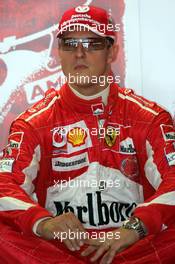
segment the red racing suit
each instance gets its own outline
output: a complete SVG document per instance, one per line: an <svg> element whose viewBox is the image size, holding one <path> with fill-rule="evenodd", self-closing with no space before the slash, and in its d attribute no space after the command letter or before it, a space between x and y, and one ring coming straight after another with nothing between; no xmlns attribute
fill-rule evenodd
<svg viewBox="0 0 175 264"><path fill-rule="evenodd" d="M4 150L4 154L0 162L0 214L2 222L12 226L24 234L32 235L35 222L43 217L60 215L64 212L72 211L79 219L87 229L98 230L109 228L115 228L121 226L122 222L133 214L141 219L147 228L150 235L156 234L174 223L175 219L175 132L170 114L155 103L136 95L132 90L121 88L111 83L107 106L105 106L100 97L89 101L81 99L74 94L66 83L58 92L53 89L48 90L44 98L18 117L12 124L8 140L8 144Z"/></svg>

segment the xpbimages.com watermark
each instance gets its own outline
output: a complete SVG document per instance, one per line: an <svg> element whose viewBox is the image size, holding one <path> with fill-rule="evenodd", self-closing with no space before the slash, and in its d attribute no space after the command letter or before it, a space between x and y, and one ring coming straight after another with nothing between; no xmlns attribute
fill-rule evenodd
<svg viewBox="0 0 175 264"><path fill-rule="evenodd" d="M70 240L78 239L79 240L94 239L99 239L100 242L105 242L106 240L113 239L119 240L120 238L120 233L119 231L113 232L111 231L107 232L101 231L98 232L94 231L90 232L90 233L86 231L87 232L78 231L80 232L71 231L70 228L68 232L54 232L54 239L57 239L61 241L62 242L65 240L69 239Z"/></svg>
<svg viewBox="0 0 175 264"><path fill-rule="evenodd" d="M85 180L79 179L72 181L69 176L69 179L67 180L54 180L54 188L59 188L62 190L65 188L83 188L81 187L88 188L98 188L102 190L104 189L116 187L114 188L120 188L120 179L110 180L111 179L105 180L100 180L98 181L94 179L90 180Z"/></svg>
<svg viewBox="0 0 175 264"><path fill-rule="evenodd" d="M120 78L122 78L118 75L112 76L113 75L109 76L99 75L101 76L91 75L93 76L84 75L77 73L74 75L73 75L69 73L68 76L64 76L64 75L61 76L59 81L61 84L62 85L67 82L70 84L98 84L100 86L105 86L106 83L111 84L111 83L115 83L119 84L121 82Z"/></svg>
<svg viewBox="0 0 175 264"><path fill-rule="evenodd" d="M60 28L60 31L63 32L67 31L67 28L69 28L69 32L81 31L83 32L87 30L95 32L100 32L102 35L106 33L107 32L119 32L121 27L120 23L114 23L112 20L112 23L105 24L101 23L92 23L94 22L91 18L90 20L87 16L87 20L85 17L74 17L76 18L67 21L62 24ZM89 27L82 24L81 25L81 21L84 21L91 22L91 26ZM80 23L77 23L77 18L78 20ZM79 14L78 16L80 16ZM74 23L76 24L73 24Z"/></svg>
<svg viewBox="0 0 175 264"><path fill-rule="evenodd" d="M95 127L90 129L87 127L77 127L73 128L69 125L66 127L58 127L53 129L53 135L55 136L56 134L61 136L62 138L66 138L66 137L70 138L75 137L80 137L84 139L88 137L89 136L98 136L99 139L109 137L116 137L120 135L120 131L119 128L111 126L105 127L101 127L97 128ZM103 109L98 109L94 110L94 115L99 114L99 111L103 111ZM97 106L98 108L98 105Z"/></svg>

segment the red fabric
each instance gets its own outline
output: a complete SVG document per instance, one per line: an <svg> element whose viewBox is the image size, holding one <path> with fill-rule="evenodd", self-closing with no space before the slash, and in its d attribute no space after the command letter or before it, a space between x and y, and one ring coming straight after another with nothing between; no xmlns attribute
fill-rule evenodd
<svg viewBox="0 0 175 264"><path fill-rule="evenodd" d="M115 33L116 29L117 29L106 10L99 7L91 6L77 6L79 7L69 9L69 10L64 13L58 27L58 32L57 36L60 37L60 35L64 33L65 31L71 27L79 25L85 26L89 28L89 29L99 35L115 38ZM81 31L82 28L79 27Z"/></svg>
<svg viewBox="0 0 175 264"><path fill-rule="evenodd" d="M134 94L131 90L118 88L115 84L111 84L109 99L108 103L100 117L93 115L94 106L102 106L101 98L87 101L76 97L67 85L63 86L59 92L52 90L47 92L45 98L24 113L13 123L8 145L4 151L4 155L0 162L0 193L1 205L4 211L0 212L1 217L11 225L15 224L22 232L31 233L32 224L39 219L52 213L54 216L70 210L79 215L78 206L86 209L79 216L86 228L104 229L105 228L118 227L133 213L141 219L151 234L160 232L163 225L171 225L175 218L174 199L174 189L175 181L174 177L175 167L171 164L175 161L171 157L169 165L164 150L170 151L169 156L173 156L173 150L169 150L169 146L174 146L174 141L168 138L173 136L174 131L170 115L157 105ZM111 147L106 144L104 139L99 140L97 135L92 134L87 136L85 141L81 141L81 145L76 147L70 142L69 133L59 138L58 127L67 127L71 129L76 127L83 128L82 121L91 132L92 127L98 129L98 118L106 120L104 127L116 124L116 129L120 129L120 137L116 138L115 144ZM99 171L106 181L118 173L122 174L122 182L130 185L125 185L121 188L107 187L104 191L93 187L87 190L83 188L77 188L72 199L72 190L69 186L65 195L64 190L57 191L56 181L82 178L85 172L87 177L92 176L91 171ZM154 180L154 174L159 172L158 178L161 182L160 186L153 188L154 183L149 182L145 174L145 168L153 170L151 175ZM155 154L148 159L146 151L146 143L148 141ZM83 166L74 167L73 158L84 162ZM35 212L36 203L32 198L35 193L38 199L38 208ZM62 169L60 159L67 168ZM93 209L92 202L97 206L98 210ZM85 155L88 149L88 165ZM138 194L139 188L144 190ZM64 194L60 199L60 193ZM163 132L165 128L169 130ZM142 198L142 194L144 198L144 204Z"/></svg>
<svg viewBox="0 0 175 264"><path fill-rule="evenodd" d="M80 252L78 251L73 253L66 249L64 245L57 240L53 241L46 241L42 239L35 237L26 236L23 234L15 231L9 227L1 224L0 227L0 247L1 251L0 256L0 262L4 264L25 264L23 263L32 264L72 264L76 263L78 264L89 263L89 257L84 258L80 256ZM157 236L149 236L145 239L141 240L133 246L119 254L114 258L113 264L166 264L172 264L175 259L175 228L170 229L162 232Z"/></svg>
<svg viewBox="0 0 175 264"><path fill-rule="evenodd" d="M4 148L7 143L7 139L11 122L15 118L22 112L26 110L32 104L41 98L45 91L50 88L50 81L57 90L62 84L60 74L60 66L58 72L58 78L56 81L53 73L53 69L57 66L59 59L57 59L57 40L54 41L50 57L54 59L49 61L49 67L52 71L49 71L48 67L46 68L48 62L46 57L41 66L41 69L39 69L33 73L33 68L31 65L31 74L29 73L21 80L19 76L21 72L20 70L27 61L30 62L32 58L37 57L39 53L49 48L50 42L50 38L47 34L43 37L32 40L33 34L42 34L42 30L48 29L54 25L56 25L59 17L63 14L65 10L77 5L77 0L67 1L59 1L55 0L49 1L42 1L30 0L21 2L21 0L8 0L6 1L0 1L0 16L1 20L0 27L0 39L2 49L0 53L2 56L0 60L0 98L4 97L9 90L11 91L4 104L0 104L0 114L3 118L2 123L0 121L0 151ZM116 1L106 1L96 0L95 5L102 7L107 10L112 9L112 14L117 24L120 24L120 31L117 37L117 41L120 48L118 54L117 63L112 64L114 71L120 78L120 86L124 85L125 68L124 43L123 39L124 33L123 17L125 7L124 0ZM8 47L5 43L5 38L10 37L14 35L14 42L12 38L9 45L9 51L3 52L3 47ZM15 40L19 41L23 37L27 37L28 41L31 37L31 41L25 43L21 45L16 45ZM24 51L27 52L28 60L23 58L20 52ZM17 65L16 72L11 71L11 65ZM40 59L38 58L35 64L40 64ZM11 85L10 80L13 80L13 85ZM47 12L43 12L43 10L47 10ZM20 82L17 81L19 78Z"/></svg>

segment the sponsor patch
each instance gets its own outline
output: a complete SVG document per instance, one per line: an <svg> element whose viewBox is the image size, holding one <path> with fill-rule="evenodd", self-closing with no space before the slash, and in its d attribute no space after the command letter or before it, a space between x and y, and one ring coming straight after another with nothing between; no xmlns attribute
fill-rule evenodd
<svg viewBox="0 0 175 264"><path fill-rule="evenodd" d="M80 146L84 144L85 144L85 140L87 137L87 132L83 129L79 127L75 128L74 128L69 131L67 137L68 142L70 142L71 143L73 147Z"/></svg>
<svg viewBox="0 0 175 264"><path fill-rule="evenodd" d="M51 130L52 136L52 144L53 148L52 153L56 155L56 154L61 153L66 153L70 154L87 148L92 147L92 143L90 135L90 133L88 133L88 129L84 121L80 121L66 126L62 126L56 127Z"/></svg>
<svg viewBox="0 0 175 264"><path fill-rule="evenodd" d="M52 169L55 171L70 171L79 169L89 165L89 161L87 152L85 153L68 158L61 157L55 158L52 159Z"/></svg>
<svg viewBox="0 0 175 264"><path fill-rule="evenodd" d="M168 163L170 166L175 165L175 152L173 152L166 155L166 156Z"/></svg>
<svg viewBox="0 0 175 264"><path fill-rule="evenodd" d="M132 157L125 158L127 159L122 160L121 165L121 172L126 176L131 179L132 179L138 176L139 172L139 170L137 160L136 158L131 156Z"/></svg>
<svg viewBox="0 0 175 264"><path fill-rule="evenodd" d="M57 128L53 129L52 139L52 143L54 147L59 148L60 148L66 145L67 141L66 136L66 132L64 128Z"/></svg>
<svg viewBox="0 0 175 264"><path fill-rule="evenodd" d="M120 134L120 128L116 128L112 126L108 126L106 130L105 139L106 144L110 147L114 146L115 143L117 138Z"/></svg>
<svg viewBox="0 0 175 264"><path fill-rule="evenodd" d="M175 146L174 142L170 142L172 143L167 143L165 148L164 149L165 155L168 162L169 166L175 165Z"/></svg>
<svg viewBox="0 0 175 264"><path fill-rule="evenodd" d="M119 152L123 154L136 154L136 152L132 138L128 137L126 139L120 142L120 148Z"/></svg>
<svg viewBox="0 0 175 264"><path fill-rule="evenodd" d="M23 139L24 132L15 132L11 134L10 133L8 140L8 144L5 149L4 152L4 156L5 158L12 157L12 156L16 158L17 160L20 151L20 147Z"/></svg>
<svg viewBox="0 0 175 264"><path fill-rule="evenodd" d="M55 215L60 215L64 213L65 212L72 212L76 215L77 215L80 221L84 224L86 224L95 227L93 226L99 227L97 226L103 227L109 225L109 226L113 226L120 223L125 220L132 215L132 213L136 207L137 205L134 201L128 202L109 201L107 202L103 200L102 192L98 191L95 192L97 193L86 193L86 201L80 206L81 205L76 206L72 204L71 205L71 201L66 201L66 199L64 199L64 201L55 200L54 203L55 209L54 207Z"/></svg>
<svg viewBox="0 0 175 264"><path fill-rule="evenodd" d="M97 116L103 114L104 112L104 104L102 103L97 103L99 104L95 104L91 106L93 114L93 115Z"/></svg>
<svg viewBox="0 0 175 264"><path fill-rule="evenodd" d="M165 141L175 141L175 130L173 126L171 125L167 125L161 124L163 125L160 125L163 137Z"/></svg>
<svg viewBox="0 0 175 264"><path fill-rule="evenodd" d="M0 170L1 174L3 172L10 172L11 173L12 172L13 164L15 160L14 159L10 159L2 158L4 159L0 160Z"/></svg>

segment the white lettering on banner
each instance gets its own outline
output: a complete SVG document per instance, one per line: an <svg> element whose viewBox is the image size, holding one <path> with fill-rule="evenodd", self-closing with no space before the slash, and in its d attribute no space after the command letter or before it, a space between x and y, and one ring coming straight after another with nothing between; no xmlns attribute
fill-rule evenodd
<svg viewBox="0 0 175 264"><path fill-rule="evenodd" d="M24 86L24 89L26 93L27 101L30 104L32 104L40 100L44 97L44 93L50 88L53 87L56 89L58 89L64 82L65 77L61 71L59 71L54 74L42 79L32 82L29 83Z"/></svg>
<svg viewBox="0 0 175 264"><path fill-rule="evenodd" d="M14 159L3 159L1 160L0 161L0 172L10 172L11 173L12 172L13 162L14 164Z"/></svg>
<svg viewBox="0 0 175 264"><path fill-rule="evenodd" d="M88 166L89 162L88 156L87 152L73 157L67 158L60 157L52 159L52 167L54 171L69 171L76 170L82 168L86 166Z"/></svg>

